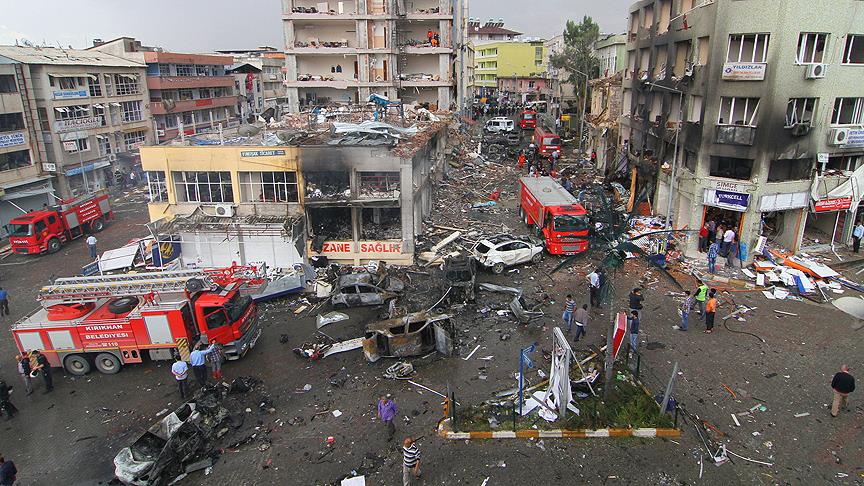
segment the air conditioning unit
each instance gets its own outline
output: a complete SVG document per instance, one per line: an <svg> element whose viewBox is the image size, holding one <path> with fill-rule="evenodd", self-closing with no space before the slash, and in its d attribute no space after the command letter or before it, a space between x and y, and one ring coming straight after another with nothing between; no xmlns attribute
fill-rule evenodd
<svg viewBox="0 0 864 486"><path fill-rule="evenodd" d="M807 66L806 77L808 79L820 79L825 77L827 69L827 64L811 64Z"/></svg>
<svg viewBox="0 0 864 486"><path fill-rule="evenodd" d="M835 128L830 131L829 136L829 144L839 146L846 145L848 140L849 130L848 128Z"/></svg>
<svg viewBox="0 0 864 486"><path fill-rule="evenodd" d="M233 217L234 213L234 206L230 204L218 204L214 206L215 211L215 215L218 217L228 218Z"/></svg>
<svg viewBox="0 0 864 486"><path fill-rule="evenodd" d="M163 129L157 129L157 136L165 136L165 130Z"/></svg>

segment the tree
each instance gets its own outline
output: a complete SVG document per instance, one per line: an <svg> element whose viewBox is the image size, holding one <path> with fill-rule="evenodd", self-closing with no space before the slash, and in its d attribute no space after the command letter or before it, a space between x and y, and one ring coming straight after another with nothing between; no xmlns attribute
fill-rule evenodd
<svg viewBox="0 0 864 486"><path fill-rule="evenodd" d="M564 40L564 47L562 52L552 55L550 60L554 68L566 70L568 83L573 85L578 98L585 96L583 92L585 83L584 76L578 72L586 73L591 79L599 75L599 61L593 54L594 44L599 36L599 27L590 16L584 16L582 22L578 24L571 20L567 21L563 34Z"/></svg>

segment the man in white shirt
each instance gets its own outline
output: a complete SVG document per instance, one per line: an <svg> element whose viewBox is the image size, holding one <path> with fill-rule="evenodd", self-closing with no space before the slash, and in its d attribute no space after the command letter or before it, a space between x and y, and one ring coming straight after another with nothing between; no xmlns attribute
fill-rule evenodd
<svg viewBox="0 0 864 486"><path fill-rule="evenodd" d="M726 267L733 267L733 259L737 253L733 248L735 244L735 232L730 228L725 231L723 238L723 246L725 249L724 256L726 259Z"/></svg>
<svg viewBox="0 0 864 486"><path fill-rule="evenodd" d="M588 274L590 297L590 302L592 307L600 307L600 280L599 269L597 269Z"/></svg>
<svg viewBox="0 0 864 486"><path fill-rule="evenodd" d="M186 395L187 387L188 365L179 355L175 355L175 362L171 367L171 371L177 381L180 392L181 398L185 399Z"/></svg>
<svg viewBox="0 0 864 486"><path fill-rule="evenodd" d="M86 245L87 243L91 259L96 259L97 255L97 251L96 246L98 240L97 240L95 236L91 234L86 240Z"/></svg>
<svg viewBox="0 0 864 486"><path fill-rule="evenodd" d="M853 251L858 254L860 247L860 243L863 236L864 238L864 223L859 221L853 230Z"/></svg>

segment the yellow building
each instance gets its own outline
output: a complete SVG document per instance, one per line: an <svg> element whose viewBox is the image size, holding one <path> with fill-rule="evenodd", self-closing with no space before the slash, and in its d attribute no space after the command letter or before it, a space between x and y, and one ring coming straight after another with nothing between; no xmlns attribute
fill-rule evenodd
<svg viewBox="0 0 864 486"><path fill-rule="evenodd" d="M547 70L546 59L548 58L545 45L542 40L535 41L520 41L496 42L475 46L475 84L479 95L489 95L494 94L497 88L499 78L531 78L542 77Z"/></svg>

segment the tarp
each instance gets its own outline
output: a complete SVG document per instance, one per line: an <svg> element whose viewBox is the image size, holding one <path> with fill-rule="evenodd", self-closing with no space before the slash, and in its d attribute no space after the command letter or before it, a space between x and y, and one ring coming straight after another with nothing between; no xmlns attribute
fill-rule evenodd
<svg viewBox="0 0 864 486"><path fill-rule="evenodd" d="M839 198L852 196L854 201L861 198L861 188L864 187L864 164L861 167L857 168L847 180L829 192L826 196L826 198Z"/></svg>

